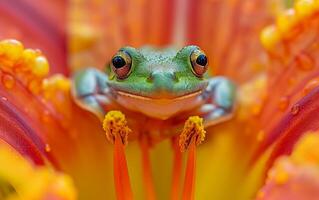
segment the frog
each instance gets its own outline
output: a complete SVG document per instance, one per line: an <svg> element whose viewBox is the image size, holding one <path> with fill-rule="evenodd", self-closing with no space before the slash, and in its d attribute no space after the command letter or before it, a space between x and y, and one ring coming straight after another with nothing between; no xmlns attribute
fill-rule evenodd
<svg viewBox="0 0 319 200"><path fill-rule="evenodd" d="M197 46L193 45L189 45L180 49L172 47L167 47L161 48L149 46L138 48L128 46L120 48L114 55L106 66L105 70L102 71L94 67L85 68L77 72L72 79L72 95L78 105L84 109L92 113L102 120L104 116L108 111L115 110L119 110L123 112L134 132L138 134L145 133L159 140L176 135L180 130L187 117L195 115L199 116L203 119L205 128L206 128L230 119L233 115L235 107L236 93L236 87L234 82L224 76L213 76L209 75L209 65L208 58L204 51Z"/></svg>

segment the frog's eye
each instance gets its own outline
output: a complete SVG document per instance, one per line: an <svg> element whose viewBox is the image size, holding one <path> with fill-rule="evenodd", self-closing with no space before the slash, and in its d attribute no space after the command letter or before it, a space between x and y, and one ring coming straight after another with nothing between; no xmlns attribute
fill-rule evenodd
<svg viewBox="0 0 319 200"><path fill-rule="evenodd" d="M113 56L111 63L111 67L114 72L119 79L123 79L127 77L131 71L131 68L132 60L129 54L123 51L119 51L115 56Z"/></svg>
<svg viewBox="0 0 319 200"><path fill-rule="evenodd" d="M197 49L193 51L190 57L191 62L192 66L193 72L196 76L201 77L207 70L208 63L208 59L204 52L198 49Z"/></svg>

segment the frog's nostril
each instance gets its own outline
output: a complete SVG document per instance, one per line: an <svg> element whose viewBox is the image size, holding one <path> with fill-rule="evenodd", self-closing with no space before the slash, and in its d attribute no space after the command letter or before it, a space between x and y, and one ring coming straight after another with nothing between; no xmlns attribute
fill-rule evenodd
<svg viewBox="0 0 319 200"><path fill-rule="evenodd" d="M151 73L148 78L147 76L147 78L146 81L150 83L152 83L154 79Z"/></svg>

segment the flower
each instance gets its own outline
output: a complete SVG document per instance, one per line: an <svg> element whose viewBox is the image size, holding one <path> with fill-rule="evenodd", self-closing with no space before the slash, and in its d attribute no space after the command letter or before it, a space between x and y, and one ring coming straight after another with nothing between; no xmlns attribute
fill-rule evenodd
<svg viewBox="0 0 319 200"><path fill-rule="evenodd" d="M102 1L72 0L67 4L63 1L14 0L0 2L1 27L0 38L13 38L0 41L0 199L6 199L120 199L141 198L176 199L180 196L186 199L215 199L317 199L319 195L318 138L319 81L318 77L319 19L319 0L275 1L250 0L150 1L141 0L121 1ZM180 139L164 140L150 148L145 138L126 141L130 130L125 121L125 116L119 111L113 111L106 116L104 123L106 137L99 119L76 105L70 94L70 74L84 66L96 66L101 68L117 49L128 43L134 47L149 44L161 46L170 44L181 45L193 43L198 44L212 60L210 73L226 75L238 83L237 111L232 119L203 131L201 119L195 116L188 118ZM181 154L178 142L186 152ZM199 147L194 144L202 143ZM186 175L183 181L184 170Z"/></svg>

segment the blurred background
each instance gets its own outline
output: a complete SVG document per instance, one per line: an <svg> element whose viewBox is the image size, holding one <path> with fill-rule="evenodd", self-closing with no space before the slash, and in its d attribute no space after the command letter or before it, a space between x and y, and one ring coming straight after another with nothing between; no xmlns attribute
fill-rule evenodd
<svg viewBox="0 0 319 200"><path fill-rule="evenodd" d="M292 1L236 0L97 0L13 0L11 1L0 1L0 38L15 38L21 40L27 47L39 48L47 55L51 65L51 73L61 72L67 74L81 67L92 66L102 68L116 50L124 45L139 47L147 44L158 46L174 45L180 47L186 44L196 44L206 51L210 58L210 65L213 73L229 75L238 81L243 81L251 74L246 71L253 72L260 70L261 55L258 34L263 27L270 22L275 13ZM245 71L234 73L233 68L240 67ZM250 67L245 67L247 60L252 58L256 59L249 63Z"/></svg>

